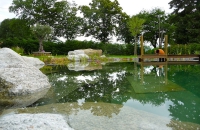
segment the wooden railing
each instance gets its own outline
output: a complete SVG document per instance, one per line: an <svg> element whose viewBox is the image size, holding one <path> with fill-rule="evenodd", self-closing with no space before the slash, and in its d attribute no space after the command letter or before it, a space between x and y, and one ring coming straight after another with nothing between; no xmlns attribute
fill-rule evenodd
<svg viewBox="0 0 200 130"><path fill-rule="evenodd" d="M200 63L200 55L198 54L184 55L158 55L154 54L152 55L142 55L138 56L139 60L139 62L144 61L144 59L148 59L161 58L165 58L167 62L169 59L170 58L197 58L199 61Z"/></svg>

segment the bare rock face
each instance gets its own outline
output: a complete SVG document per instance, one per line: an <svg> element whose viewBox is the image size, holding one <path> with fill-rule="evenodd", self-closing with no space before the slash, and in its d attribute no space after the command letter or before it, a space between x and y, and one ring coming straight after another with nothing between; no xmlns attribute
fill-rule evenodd
<svg viewBox="0 0 200 130"><path fill-rule="evenodd" d="M22 58L23 58L25 62L29 63L29 64L34 66L38 68L38 69L43 67L45 64L45 63L37 58L31 57L22 56Z"/></svg>
<svg viewBox="0 0 200 130"><path fill-rule="evenodd" d="M45 89L50 88L50 84L46 75L45 75L36 67L31 64L31 62L28 63L24 58L12 50L8 48L1 48L0 51L0 94L3 93L9 95L25 95L34 93Z"/></svg>

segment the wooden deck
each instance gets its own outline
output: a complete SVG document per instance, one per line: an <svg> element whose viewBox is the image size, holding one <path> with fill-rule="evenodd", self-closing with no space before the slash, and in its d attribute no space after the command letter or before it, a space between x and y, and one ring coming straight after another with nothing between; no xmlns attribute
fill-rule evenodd
<svg viewBox="0 0 200 130"><path fill-rule="evenodd" d="M141 64L145 66L145 65L149 66L147 65L156 65L154 66L159 65L174 65L172 64L177 65L191 65L200 64L200 62L198 61L168 61L164 62L138 62L138 64Z"/></svg>
<svg viewBox="0 0 200 130"><path fill-rule="evenodd" d="M149 60L157 58L163 58L167 59L168 62L170 58L176 59L177 58L193 58L198 59L199 63L200 61L200 55L193 54L191 55L158 55L152 54L154 55L144 55L138 56L139 60L139 62L144 61L144 59L149 59Z"/></svg>
<svg viewBox="0 0 200 130"><path fill-rule="evenodd" d="M138 56L138 58L144 58L142 59L147 58L199 58L200 56L200 55L195 54L189 55L159 55L151 54L153 55L148 54L150 55L144 55L140 56L142 55Z"/></svg>

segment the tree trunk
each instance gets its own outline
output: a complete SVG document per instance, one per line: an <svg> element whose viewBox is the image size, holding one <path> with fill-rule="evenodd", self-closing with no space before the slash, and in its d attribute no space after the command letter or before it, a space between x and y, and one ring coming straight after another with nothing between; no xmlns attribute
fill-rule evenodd
<svg viewBox="0 0 200 130"><path fill-rule="evenodd" d="M39 52L43 52L44 51L43 48L43 40L39 39Z"/></svg>
<svg viewBox="0 0 200 130"><path fill-rule="evenodd" d="M134 50L134 55L137 55L137 37L135 35L135 39Z"/></svg>

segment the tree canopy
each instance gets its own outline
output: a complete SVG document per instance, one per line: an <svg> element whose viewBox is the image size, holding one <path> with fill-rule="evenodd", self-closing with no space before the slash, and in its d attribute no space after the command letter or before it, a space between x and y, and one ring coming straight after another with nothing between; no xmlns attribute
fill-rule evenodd
<svg viewBox="0 0 200 130"><path fill-rule="evenodd" d="M200 1L198 0L184 0L186 1L178 0L171 0L171 1L169 4L171 9L174 9L173 13L172 11L173 16L171 19L171 23L172 23L176 26L175 35L175 39L176 43L180 44L191 43L200 43L200 26L199 22L200 16Z"/></svg>
<svg viewBox="0 0 200 130"><path fill-rule="evenodd" d="M132 36L136 37L135 38L134 51L134 55L137 55L137 35L142 32L142 28L144 28L142 26L145 21L144 19L141 19L136 16L132 16L129 20L127 24L128 24L129 30L131 32Z"/></svg>
<svg viewBox="0 0 200 130"><path fill-rule="evenodd" d="M14 19L7 19L3 20L0 24L0 38L3 39L12 38L17 37L23 39L23 38L27 38L31 37L31 33L29 23L28 25L27 21L19 19L18 19L12 18Z"/></svg>
<svg viewBox="0 0 200 130"><path fill-rule="evenodd" d="M90 6L81 6L80 9L83 16L84 21L83 32L85 35L86 36L92 36L98 40L105 43L109 41L111 37L112 36L116 34L116 29L119 25L119 21L122 14L122 9L119 5L118 1L116 0L113 1L113 2L109 0L92 0L92 2L88 5Z"/></svg>
<svg viewBox="0 0 200 130"><path fill-rule="evenodd" d="M65 0L59 0L61 1L53 0L14 0L9 8L9 11L15 13L19 19L13 20L6 20L1 23L0 30L0 38L17 37L22 37L26 38L30 35L30 31L29 27L34 25L37 23L50 26L53 30L55 37L63 37L69 40L72 40L79 36L83 35L87 37L90 36L101 42L106 43L110 41L113 37L117 37L117 39L126 43L133 43L134 38L129 29L128 21L132 18L124 12L123 13L118 0L94 0L87 6L80 6L79 9L74 2L71 3ZM169 37L169 44L176 43L180 44L191 43L200 43L200 25L198 19L200 19L200 0L189 0L185 1L181 0L172 0L169 2L170 8L174 10L172 14L167 14L162 10L158 8L155 8L149 11L143 10L136 15L137 17L145 20L143 29L144 35L144 40L150 42L154 47L154 48L158 46L158 39L160 40L159 43L163 43L163 38L166 33ZM24 26L23 24L22 20L24 20ZM18 34L15 32L19 32Z"/></svg>
<svg viewBox="0 0 200 130"><path fill-rule="evenodd" d="M52 35L52 28L51 30L50 26L46 25L36 24L36 25L31 27L31 29L36 38L38 39L39 43L39 52L43 52L44 51L43 46L43 41L49 37L50 35L51 33Z"/></svg>
<svg viewBox="0 0 200 130"><path fill-rule="evenodd" d="M140 18L145 19L144 27L143 29L144 35L144 39L149 42L150 42L153 47L155 48L159 46L160 47L161 47L157 41L160 40L160 44L161 43L163 42L164 34L171 35L172 35L173 31L173 24L171 24L166 20L168 20L168 16L165 12L158 8L155 8L149 11L142 10L139 14L136 15Z"/></svg>
<svg viewBox="0 0 200 130"><path fill-rule="evenodd" d="M68 39L74 39L80 29L80 18L76 16L77 12L76 4L72 3L72 4L67 1L61 0L63 1L51 0L14 0L9 8L9 11L15 13L20 19L24 19L28 21L30 25L34 25L34 24L38 23L42 25L46 25L50 26L55 29L54 30L54 35L60 37L64 37Z"/></svg>

